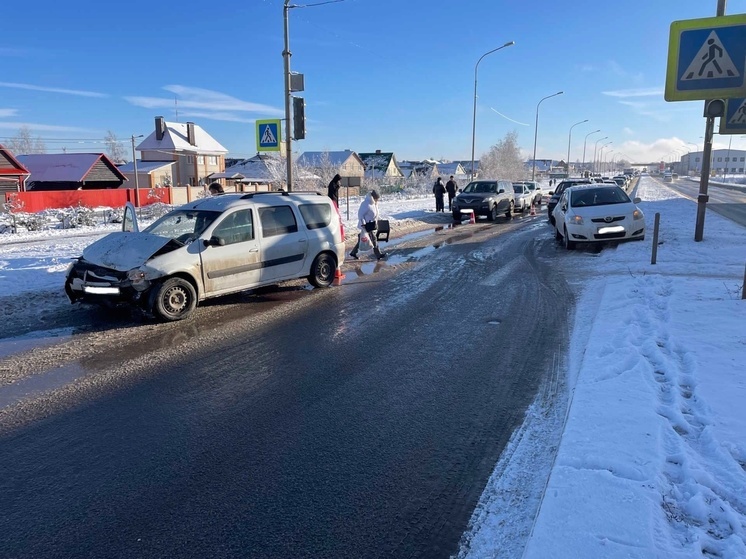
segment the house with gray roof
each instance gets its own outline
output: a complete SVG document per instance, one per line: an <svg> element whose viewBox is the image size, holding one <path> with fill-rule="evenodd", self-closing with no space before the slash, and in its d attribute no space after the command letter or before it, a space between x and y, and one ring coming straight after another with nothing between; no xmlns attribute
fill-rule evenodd
<svg viewBox="0 0 746 559"><path fill-rule="evenodd" d="M297 165L302 168L325 179L327 175L331 175L329 179L335 174L339 174L343 177L357 177L363 179L365 171L365 166L358 154L350 150L343 151L305 152L297 159Z"/></svg>
<svg viewBox="0 0 746 559"><path fill-rule="evenodd" d="M394 179L403 178L404 176L397 162L393 152L383 152L379 149L372 153L358 153L365 166L365 178L370 179L374 179L389 178Z"/></svg>
<svg viewBox="0 0 746 559"><path fill-rule="evenodd" d="M229 151L198 125L192 122L181 123L177 122L167 122L163 117L155 117L155 130L136 147L136 151L141 152L141 160L138 160L138 170L142 162L155 161L176 161L175 174L172 178L174 186L198 186L208 183L208 175L225 171L225 154Z"/></svg>
<svg viewBox="0 0 746 559"><path fill-rule="evenodd" d="M31 191L109 189L121 187L127 181L126 177L105 154L97 153L64 153L60 154L38 154L20 155L16 158L30 173L27 183L26 190Z"/></svg>

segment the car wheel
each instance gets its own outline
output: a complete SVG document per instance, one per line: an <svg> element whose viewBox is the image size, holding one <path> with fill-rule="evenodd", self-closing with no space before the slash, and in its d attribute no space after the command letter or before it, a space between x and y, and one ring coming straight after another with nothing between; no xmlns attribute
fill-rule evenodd
<svg viewBox="0 0 746 559"><path fill-rule="evenodd" d="M315 287L319 288L331 286L334 279L335 272L337 267L335 259L328 253L318 254L312 265L310 274L308 278L310 283Z"/></svg>
<svg viewBox="0 0 746 559"><path fill-rule="evenodd" d="M563 235L564 246L568 251L574 249L576 243L570 240L569 237L566 227L564 229L564 237Z"/></svg>
<svg viewBox="0 0 746 559"><path fill-rule="evenodd" d="M510 219L512 216L514 209L514 203L512 202L510 202L508 206L508 208L505 214L506 218Z"/></svg>
<svg viewBox="0 0 746 559"><path fill-rule="evenodd" d="M452 216L453 214L453 220L456 221L460 222L462 218L461 213L460 211L453 211Z"/></svg>
<svg viewBox="0 0 746 559"><path fill-rule="evenodd" d="M488 221L495 221L497 217L497 206L493 205L490 209L487 215Z"/></svg>
<svg viewBox="0 0 746 559"><path fill-rule="evenodd" d="M192 313L196 306L197 298L195 289L190 282L182 278L175 277L167 280L160 284L156 289L153 296L151 307L152 313L157 317L165 321L175 321L185 319Z"/></svg>

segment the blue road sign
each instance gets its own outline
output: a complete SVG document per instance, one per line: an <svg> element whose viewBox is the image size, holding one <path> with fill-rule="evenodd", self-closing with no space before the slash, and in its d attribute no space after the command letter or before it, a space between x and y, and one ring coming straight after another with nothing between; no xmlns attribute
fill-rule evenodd
<svg viewBox="0 0 746 559"><path fill-rule="evenodd" d="M666 101L700 100L746 96L746 14L672 22L671 26L665 94Z"/></svg>
<svg viewBox="0 0 746 559"><path fill-rule="evenodd" d="M743 98L733 98L726 100L725 115L720 120L719 134L746 134L746 97Z"/></svg>
<svg viewBox="0 0 746 559"><path fill-rule="evenodd" d="M280 151L281 136L280 131L281 121L278 119L274 119L270 120L256 120L257 151Z"/></svg>

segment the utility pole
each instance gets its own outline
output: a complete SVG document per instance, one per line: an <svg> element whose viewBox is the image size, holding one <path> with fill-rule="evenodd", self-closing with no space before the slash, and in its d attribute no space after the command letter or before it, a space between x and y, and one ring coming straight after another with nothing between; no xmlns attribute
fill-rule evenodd
<svg viewBox="0 0 746 559"><path fill-rule="evenodd" d="M291 129L290 108L291 102L290 79L290 60L291 54L289 44L289 10L295 6L289 4L290 0L284 0L284 49L283 53L284 63L284 83L285 111L285 122L286 162L287 192L292 191L292 181L293 177L292 168L292 142Z"/></svg>

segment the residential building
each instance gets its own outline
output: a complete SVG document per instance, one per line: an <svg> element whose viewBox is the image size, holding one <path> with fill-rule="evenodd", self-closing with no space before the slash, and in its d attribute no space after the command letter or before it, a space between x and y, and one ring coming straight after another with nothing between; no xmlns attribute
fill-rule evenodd
<svg viewBox="0 0 746 559"><path fill-rule="evenodd" d="M138 160L138 172L141 162L176 162L172 184L176 186L198 186L207 184L209 175L225 171L225 154L229 151L199 126L192 122L182 123L165 121L164 117L155 117L155 130L135 148L141 155L141 160Z"/></svg>
<svg viewBox="0 0 746 559"><path fill-rule="evenodd" d="M6 147L0 144L0 193L25 191L27 178L29 177L30 173ZM0 197L0 202L2 201L2 197Z"/></svg>
<svg viewBox="0 0 746 559"><path fill-rule="evenodd" d="M41 154L19 155L16 159L31 173L26 183L26 190L31 191L108 189L121 187L128 179L105 154L97 153L64 153L62 154Z"/></svg>
<svg viewBox="0 0 746 559"><path fill-rule="evenodd" d="M137 166L137 180L135 176L134 162L130 162L122 165L118 165L118 169L127 177L128 181L127 188L152 188L173 186L173 178L176 173L177 162L171 161L138 161Z"/></svg>
<svg viewBox="0 0 746 559"><path fill-rule="evenodd" d="M365 170L365 166L358 154L350 150L342 151L308 152L302 153L297 160L297 166L324 178L328 175L340 174L343 177L349 177L361 180L364 176Z"/></svg>
<svg viewBox="0 0 746 559"><path fill-rule="evenodd" d="M404 176L398 164L395 156L393 152L383 152L380 150L370 153L358 153L365 166L365 178L370 179L398 179Z"/></svg>

